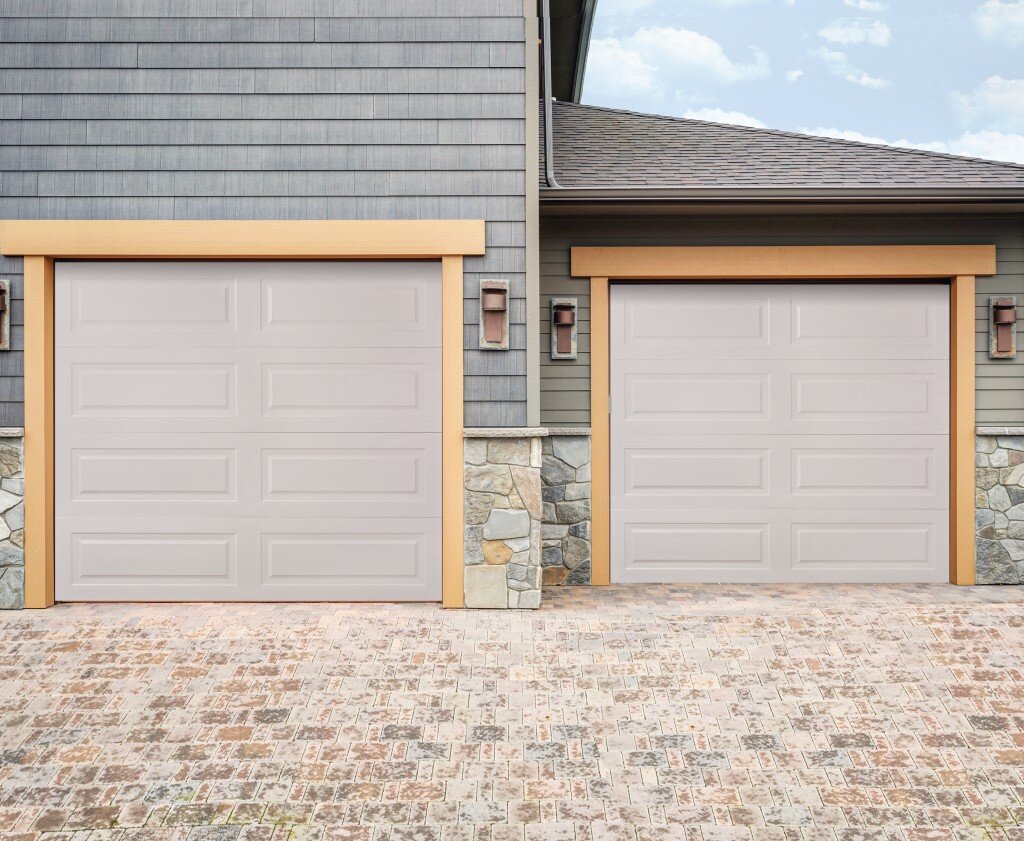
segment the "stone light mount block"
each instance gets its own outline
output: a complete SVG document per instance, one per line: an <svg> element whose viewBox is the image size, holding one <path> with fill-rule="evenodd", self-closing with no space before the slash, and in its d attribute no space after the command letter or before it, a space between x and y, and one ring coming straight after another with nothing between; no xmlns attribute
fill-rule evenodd
<svg viewBox="0 0 1024 841"><path fill-rule="evenodd" d="M989 357L993 359L1011 359L1015 358L1017 351L1016 329L1017 315L1017 299L1013 296L994 296L989 298Z"/></svg>
<svg viewBox="0 0 1024 841"><path fill-rule="evenodd" d="M480 349L489 350L509 350L509 281L497 279L482 279L480 283L479 342Z"/></svg>
<svg viewBox="0 0 1024 841"><path fill-rule="evenodd" d="M550 303L551 315L551 342L550 355L552 360L577 360L578 343L577 332L578 310L578 298L553 296Z"/></svg>

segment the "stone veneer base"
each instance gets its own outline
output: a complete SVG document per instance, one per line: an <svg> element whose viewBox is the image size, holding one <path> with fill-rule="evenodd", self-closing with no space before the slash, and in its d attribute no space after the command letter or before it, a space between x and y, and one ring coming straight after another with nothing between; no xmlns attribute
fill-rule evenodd
<svg viewBox="0 0 1024 841"><path fill-rule="evenodd" d="M975 580L977 584L1024 584L1024 427L979 427L976 431L976 557Z"/></svg>
<svg viewBox="0 0 1024 841"><path fill-rule="evenodd" d="M541 599L541 441L544 430L466 430L464 445L464 594L466 608L539 608Z"/></svg>
<svg viewBox="0 0 1024 841"><path fill-rule="evenodd" d="M21 609L24 605L24 522L23 428L0 428L0 609Z"/></svg>
<svg viewBox="0 0 1024 841"><path fill-rule="evenodd" d="M591 465L590 430L583 428L549 428L547 437L542 442L543 461L541 470L544 520L542 528L543 544L542 556L543 582L546 586L569 585L590 585L592 580L591 553Z"/></svg>

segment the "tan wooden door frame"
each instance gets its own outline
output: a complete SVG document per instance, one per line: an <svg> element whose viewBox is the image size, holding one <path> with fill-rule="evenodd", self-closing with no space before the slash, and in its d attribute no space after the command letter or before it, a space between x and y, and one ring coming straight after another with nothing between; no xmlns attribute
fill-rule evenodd
<svg viewBox="0 0 1024 841"><path fill-rule="evenodd" d="M446 607L463 607L463 257L485 253L485 222L478 220L422 221L24 221L0 221L0 254L24 257L25 499L25 606L34 609L54 604L54 261L58 259L133 260L283 260L428 259L442 262L442 600Z"/></svg>
<svg viewBox="0 0 1024 841"><path fill-rule="evenodd" d="M950 583L968 585L975 581L975 277L996 274L996 249L994 245L934 246L889 245L885 246L760 246L572 247L571 252L571 276L590 278L591 356L592 536L592 583L599 585L610 584L610 430L609 407L610 377L609 293L612 281L675 282L787 282L800 280L833 282L931 280L948 281L950 290Z"/></svg>

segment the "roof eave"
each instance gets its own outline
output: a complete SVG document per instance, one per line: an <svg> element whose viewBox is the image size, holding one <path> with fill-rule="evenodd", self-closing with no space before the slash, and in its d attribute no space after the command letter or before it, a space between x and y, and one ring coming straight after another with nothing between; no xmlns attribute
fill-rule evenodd
<svg viewBox="0 0 1024 841"><path fill-rule="evenodd" d="M916 187L908 186L880 187L733 187L665 188L565 187L557 189L540 188L541 203L554 204L587 203L667 203L671 204L762 203L820 203L824 202L867 203L913 202L918 203L962 203L981 202L1024 203L1024 185L1006 187L982 185L976 186Z"/></svg>
<svg viewBox="0 0 1024 841"><path fill-rule="evenodd" d="M553 95L558 100L578 103L581 97L593 23L598 0L553 0L551 22Z"/></svg>

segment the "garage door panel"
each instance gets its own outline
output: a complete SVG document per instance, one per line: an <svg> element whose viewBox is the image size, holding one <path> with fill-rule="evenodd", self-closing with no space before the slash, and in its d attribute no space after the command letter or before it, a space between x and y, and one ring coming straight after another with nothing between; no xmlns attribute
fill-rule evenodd
<svg viewBox="0 0 1024 841"><path fill-rule="evenodd" d="M166 440L156 439L153 446L126 446L124 441L112 441L104 448L96 440L79 447L72 446L67 452L68 463L59 465L69 471L69 503L125 503L162 505L169 502L190 502L202 504L236 502L238 482L237 451L233 446L222 448L209 447L207 441L197 441L197 446L168 447Z"/></svg>
<svg viewBox="0 0 1024 841"><path fill-rule="evenodd" d="M440 346L440 266L435 262L238 263L162 263L158 276L147 262L89 263L60 261L57 265L68 304L55 313L58 347L200 347L211 348L310 347L396 348Z"/></svg>
<svg viewBox="0 0 1024 841"><path fill-rule="evenodd" d="M382 509L397 516L418 517L441 516L441 500L435 486L440 470L440 435L432 433L366 434L221 434L181 433L171 442L163 435L130 433L118 435L79 433L63 437L56 468L61 481L60 506L72 516L159 516L163 511L190 517L223 517L230 514L247 517L378 517Z"/></svg>
<svg viewBox="0 0 1024 841"><path fill-rule="evenodd" d="M210 522L184 533L174 523L163 521L149 523L139 531L126 528L124 521L80 521L57 520L56 547L65 562L58 566L55 593L57 599L116 599L137 600L230 598L230 593L238 589L239 538L234 524L229 522Z"/></svg>
<svg viewBox="0 0 1024 841"><path fill-rule="evenodd" d="M806 282L781 287L773 284L690 284L685 300L680 297L674 284L617 286L630 291L612 302L613 317L621 327L618 355L621 360L661 360L670 352L678 358L757 359L948 359L948 287L940 284L838 284L827 282Z"/></svg>
<svg viewBox="0 0 1024 841"><path fill-rule="evenodd" d="M947 360L880 361L876 360L740 360L702 359L692 356L681 359L657 360L614 360L612 367L612 418L624 433L638 435L743 433L747 434L944 434L948 431L949 372Z"/></svg>
<svg viewBox="0 0 1024 841"><path fill-rule="evenodd" d="M703 436L639 436L622 434L616 441L617 456L612 465L612 486L618 506L625 509L738 507L752 505L773 508L928 508L945 509L948 505L947 480L949 465L948 439L944 436Z"/></svg>
<svg viewBox="0 0 1024 841"><path fill-rule="evenodd" d="M789 418L796 429L805 424L837 426L845 426L850 431L884 431L892 433L909 432L942 432L948 426L948 366L942 363L912 363L900 365L898 372L887 366L837 362L826 372L820 364L809 370L798 370L790 372L789 402ZM873 429L865 429L864 423L874 423Z"/></svg>
<svg viewBox="0 0 1024 841"><path fill-rule="evenodd" d="M664 287L646 286L633 288L629 297L621 301L621 343L619 347L622 359L664 358L665 350L701 350L727 356L737 354L744 357L753 354L762 355L770 347L769 320L770 299L747 287L739 289L726 286L705 290L701 295L682 300Z"/></svg>
<svg viewBox="0 0 1024 841"><path fill-rule="evenodd" d="M949 436L948 287L937 284L743 285L613 285L611 296L611 536L613 581L944 581L948 574Z"/></svg>
<svg viewBox="0 0 1024 841"><path fill-rule="evenodd" d="M58 522L56 538L58 550L69 562L59 566L55 592L58 600L136 600L159 601L202 600L439 600L440 581L433 571L439 566L440 522L435 518L422 519L360 518L281 518L268 525L229 517L188 520L164 518L65 518Z"/></svg>
<svg viewBox="0 0 1024 841"><path fill-rule="evenodd" d="M55 471L56 483L57 598L72 600L436 600L440 597L441 433L440 269L438 263L174 263L60 263L56 269Z"/></svg>
<svg viewBox="0 0 1024 841"><path fill-rule="evenodd" d="M318 589L354 588L361 599L395 599L397 594L383 595L390 587L399 592L414 589L427 590L429 598L440 599L439 581L431 582L430 567L439 562L438 551L440 528L438 520L367 520L349 522L345 529L331 526L331 521L280 521L273 531L264 531L261 536L262 586L269 593L285 594L305 591L308 597Z"/></svg>
<svg viewBox="0 0 1024 841"><path fill-rule="evenodd" d="M790 298L791 347L796 353L860 358L948 359L948 288L939 285L911 286L898 284L821 287L796 287Z"/></svg>
<svg viewBox="0 0 1024 841"><path fill-rule="evenodd" d="M194 418L231 418L237 415L238 365L231 361L167 361L150 360L129 362L109 360L77 361L68 370L67 392L70 396L70 413L73 418L112 418L157 419L189 417Z"/></svg>
<svg viewBox="0 0 1024 841"><path fill-rule="evenodd" d="M263 421L281 428L281 419L288 419L288 427L297 419L305 421L311 426L322 426L322 419L329 419L333 430L440 431L440 349L410 351L389 351L383 360L379 354L368 354L364 351L304 351L280 350L261 356L260 370Z"/></svg>
<svg viewBox="0 0 1024 841"><path fill-rule="evenodd" d="M153 278L147 263L68 263L58 262L63 284L67 285L66 304L55 313L59 346L80 342L85 346L91 343L130 342L139 335L169 334L172 341L182 333L199 334L199 341L228 341L237 332L238 279L221 269L211 270L208 264L164 263L160 278Z"/></svg>
<svg viewBox="0 0 1024 841"><path fill-rule="evenodd" d="M833 510L812 511L748 508L741 511L648 509L640 511L615 510L610 523L614 581L626 583L681 581L706 582L824 582L828 583L941 582L948 579L948 517L945 511L848 509L839 514Z"/></svg>
<svg viewBox="0 0 1024 841"><path fill-rule="evenodd" d="M434 294L436 267L425 273L423 264L407 264L360 264L347 266L345 283L338 283L337 270L330 266L310 266L297 273L287 264L275 264L261 267L259 282L262 342L269 343L287 342L290 347L296 344L387 348L404 347L440 347L440 299Z"/></svg>
<svg viewBox="0 0 1024 841"><path fill-rule="evenodd" d="M947 509L948 502L949 446L946 436L884 436L844 437L832 440L810 436L789 441L789 494L799 507L836 506L901 508L905 507Z"/></svg>
<svg viewBox="0 0 1024 841"><path fill-rule="evenodd" d="M72 359L59 367L56 377L58 415L66 418L66 428L76 431L108 432L112 423L125 432L161 431L314 432L439 432L441 427L441 351L437 348L400 348L383 352L372 349L309 349L275 348L244 351L227 348L174 350L172 359L164 349L75 348Z"/></svg>

